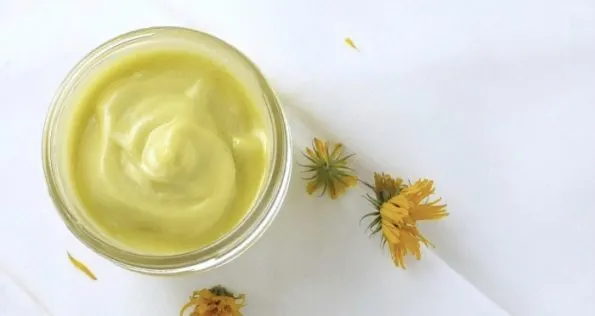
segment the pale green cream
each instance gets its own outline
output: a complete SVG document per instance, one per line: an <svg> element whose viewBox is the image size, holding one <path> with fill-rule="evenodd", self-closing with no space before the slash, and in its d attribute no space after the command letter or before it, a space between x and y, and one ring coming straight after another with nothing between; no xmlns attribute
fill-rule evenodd
<svg viewBox="0 0 595 316"><path fill-rule="evenodd" d="M114 241L137 252L152 254L171 254L195 250L213 241L233 228L247 212L255 199L267 169L265 128L262 115L247 90L221 65L196 53L164 50L140 53L120 59L98 76L86 87L78 102L69 132L69 158L70 178L87 217L103 233Z"/></svg>

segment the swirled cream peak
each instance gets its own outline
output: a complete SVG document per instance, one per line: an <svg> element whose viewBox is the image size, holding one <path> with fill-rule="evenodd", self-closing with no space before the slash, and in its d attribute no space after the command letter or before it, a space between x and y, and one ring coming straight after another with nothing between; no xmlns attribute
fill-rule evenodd
<svg viewBox="0 0 595 316"><path fill-rule="evenodd" d="M223 67L201 56L188 53L154 53L121 61L105 72L82 99L78 119L85 133L77 140L72 142L73 178L79 197L91 220L105 233L116 241L140 252L159 253L175 253L196 249L223 234L239 221L249 208L255 197L265 172L265 144L262 117L247 92Z"/></svg>

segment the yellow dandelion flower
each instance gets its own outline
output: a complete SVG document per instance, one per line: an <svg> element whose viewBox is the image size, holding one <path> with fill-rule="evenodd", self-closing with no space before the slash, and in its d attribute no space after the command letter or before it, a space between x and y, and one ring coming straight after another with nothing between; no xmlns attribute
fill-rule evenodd
<svg viewBox="0 0 595 316"><path fill-rule="evenodd" d="M357 179L349 165L351 159L354 155L345 155L343 145L339 143L332 145L332 151L329 151L329 142L323 141L314 137L312 148L306 148L304 155L309 162L303 166L304 172L311 175L305 178L308 182L306 189L309 194L312 194L321 188L321 196L328 192L332 199L336 199L350 188L357 184Z"/></svg>
<svg viewBox="0 0 595 316"><path fill-rule="evenodd" d="M410 185L404 184L402 179L394 178L389 175L374 173L375 182L373 186L369 184L366 185L374 191L374 195L367 195L367 199L371 202L376 210L367 214L362 218L374 217L369 226L372 235L381 231L383 242L390 250L393 261L397 267L406 268L405 259L406 255L413 255L417 260L421 259L421 244L428 246L433 246L420 232L417 226L417 222L423 220L435 220L440 219L448 215L445 204L439 204L440 198L430 202L429 198L435 191L433 181L425 179L421 179Z"/></svg>
<svg viewBox="0 0 595 316"><path fill-rule="evenodd" d="M193 308L188 316L242 316L240 309L245 306L244 301L246 296L242 295L236 296L221 286L215 286L215 287L194 292L188 303L183 306L180 312L180 316L185 316L185 312L190 308Z"/></svg>

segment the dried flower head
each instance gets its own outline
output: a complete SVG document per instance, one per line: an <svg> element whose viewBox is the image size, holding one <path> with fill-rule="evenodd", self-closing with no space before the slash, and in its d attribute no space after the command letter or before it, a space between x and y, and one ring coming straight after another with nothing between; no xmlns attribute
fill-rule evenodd
<svg viewBox="0 0 595 316"><path fill-rule="evenodd" d="M311 175L304 179L309 181L307 185L307 191L310 195L321 188L321 196L328 191L331 198L335 199L352 187L357 184L357 179L349 165L350 160L354 155L345 155L343 151L343 145L339 143L332 145L332 151L329 151L329 143L314 137L312 148L306 148L304 155L307 159L308 163L301 166L305 168L304 172Z"/></svg>
<svg viewBox="0 0 595 316"><path fill-rule="evenodd" d="M221 286L216 286L210 289L204 289L196 292L195 290L188 303L183 306L180 312L180 316L184 316L185 313L189 308L193 308L191 312L188 316L242 316L240 309L245 306L244 301L246 296L242 295L236 296L223 287Z"/></svg>
<svg viewBox="0 0 595 316"><path fill-rule="evenodd" d="M374 195L367 195L367 198L376 210L367 214L362 219L369 217L373 218L369 226L372 235L382 231L383 243L387 245L391 253L395 266L406 269L405 258L408 254L414 255L417 260L421 259L421 244L428 246L433 246L420 232L417 226L418 221L440 219L448 215L445 204L440 204L440 199L430 200L429 198L435 191L433 181L425 179L421 179L412 184L404 184L402 179L394 178L389 175L374 173L374 186L365 184L374 191Z"/></svg>

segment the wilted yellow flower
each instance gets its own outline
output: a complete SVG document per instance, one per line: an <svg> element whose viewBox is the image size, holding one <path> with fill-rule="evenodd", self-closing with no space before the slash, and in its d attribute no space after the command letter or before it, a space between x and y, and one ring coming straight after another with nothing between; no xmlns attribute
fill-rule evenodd
<svg viewBox="0 0 595 316"><path fill-rule="evenodd" d="M245 306L244 302L245 296L243 295L235 296L230 292L221 286L216 286L210 289L204 289L199 291L195 291L191 297L189 302L183 306L180 312L180 316L184 316L186 310L193 307L193 309L188 316L242 316L240 309Z"/></svg>
<svg viewBox="0 0 595 316"><path fill-rule="evenodd" d="M374 173L375 182L374 186L367 184L370 188L374 190L375 196L367 195L368 200L372 203L376 210L363 217L374 217L369 226L372 234L382 232L383 242L388 246L395 264L401 268L406 269L405 258L408 254L414 255L417 260L421 259L421 244L428 246L433 245L418 231L417 221L426 220L435 220L440 219L448 215L445 204L439 204L440 199L430 201L428 197L434 193L433 181L425 179L418 180L413 185L407 185L399 178L393 178L389 175Z"/></svg>
<svg viewBox="0 0 595 316"><path fill-rule="evenodd" d="M339 143L332 145L332 152L329 152L329 143L314 137L312 148L306 148L304 155L308 160L309 163L301 166L305 168L304 172L312 175L304 179L309 181L307 185L307 192L311 194L322 188L321 195L328 191L331 198L336 199L350 188L357 184L357 179L349 165L349 161L354 155L345 155L343 151L343 145Z"/></svg>

